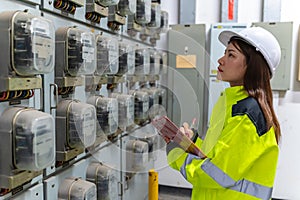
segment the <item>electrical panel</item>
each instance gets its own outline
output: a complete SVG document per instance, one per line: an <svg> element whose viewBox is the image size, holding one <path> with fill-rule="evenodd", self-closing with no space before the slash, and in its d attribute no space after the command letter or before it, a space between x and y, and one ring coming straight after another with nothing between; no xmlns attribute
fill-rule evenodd
<svg viewBox="0 0 300 200"><path fill-rule="evenodd" d="M156 67L150 69L150 56L149 49L155 49L155 45L149 39L149 30L147 37L141 39L142 30L151 20L151 0L143 1L127 0L1 0L0 17L0 45L2 49L0 55L0 133L1 137L0 146L0 200L15 199L34 199L38 200L65 199L144 199L147 195L147 174L136 174L131 180L127 179L126 159L139 161L127 168L134 171L153 167L154 161L148 154L153 152L154 141L142 138L131 147L135 153L132 159L125 156L124 148L134 131L140 131L150 122L148 113L150 97L148 93L140 91L133 95L129 90L138 91L142 85L152 86L160 84L160 77L157 68L161 64L160 52L151 54ZM138 54L138 61L142 66L135 75L136 46L143 49Z"/></svg>
<svg viewBox="0 0 300 200"><path fill-rule="evenodd" d="M293 22L262 22L258 23L253 23L252 26L258 26L263 28L271 32L277 39L281 48L281 57L279 65L276 69L274 75L271 80L271 86L272 90L289 90L290 88L291 71L292 65L292 58L291 60L292 55L293 33Z"/></svg>
<svg viewBox="0 0 300 200"><path fill-rule="evenodd" d="M99 34L96 38L97 50L97 69L95 73L97 75L110 75L117 74L119 70L119 49L118 40L112 37L107 37L100 35Z"/></svg>
<svg viewBox="0 0 300 200"><path fill-rule="evenodd" d="M97 189L97 199L100 200L114 199L118 199L118 192L117 171L111 166L105 165L101 163L93 162L87 167L86 174L86 180L95 184Z"/></svg>
<svg viewBox="0 0 300 200"><path fill-rule="evenodd" d="M134 46L128 43L124 42L120 42L119 45L119 70L118 74L124 74L133 75L135 71L135 55Z"/></svg>
<svg viewBox="0 0 300 200"><path fill-rule="evenodd" d="M84 200L97 200L96 184L95 186L95 184L85 180L80 179L82 178L69 177L64 180L59 189L58 196L58 200Z"/></svg>
<svg viewBox="0 0 300 200"><path fill-rule="evenodd" d="M98 96L91 96L87 101L87 103L94 105L96 108L97 115L97 119L99 124L97 132L102 132L106 135L110 135L115 133L117 131L118 127L118 103L117 99L113 98L104 97Z"/></svg>
<svg viewBox="0 0 300 200"><path fill-rule="evenodd" d="M150 73L150 54L149 49L145 48L141 48L137 47L135 51L135 74L138 75L145 75Z"/></svg>

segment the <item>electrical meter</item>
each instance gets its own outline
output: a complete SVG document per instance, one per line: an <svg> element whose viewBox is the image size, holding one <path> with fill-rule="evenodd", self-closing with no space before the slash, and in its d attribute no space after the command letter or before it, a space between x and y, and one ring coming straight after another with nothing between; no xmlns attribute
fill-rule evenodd
<svg viewBox="0 0 300 200"><path fill-rule="evenodd" d="M113 98L104 97L98 96L91 96L87 101L87 103L94 105L96 107L97 115L98 122L102 131L107 135L108 135L112 134L116 132L118 127L118 103L117 99Z"/></svg>
<svg viewBox="0 0 300 200"><path fill-rule="evenodd" d="M94 144L96 137L96 110L94 106L74 100L63 100L57 105L56 118L56 141L57 151L62 151L78 147L89 147Z"/></svg>
<svg viewBox="0 0 300 200"><path fill-rule="evenodd" d="M106 37L101 35L96 36L97 48L97 67L96 74L98 75L115 74L118 72L119 68L119 49L118 40L114 38L110 37Z"/></svg>
<svg viewBox="0 0 300 200"><path fill-rule="evenodd" d="M108 6L117 5L119 2L119 0L95 0L95 2L101 4L99 5Z"/></svg>
<svg viewBox="0 0 300 200"><path fill-rule="evenodd" d="M118 110L119 115L118 117L119 123L118 123L121 130L125 130L128 127L133 125L134 123L134 97L131 95L124 94L120 93L111 93L111 97L116 98L118 102L118 104L119 112Z"/></svg>
<svg viewBox="0 0 300 200"><path fill-rule="evenodd" d="M149 49L145 48L140 48L142 49L137 48L135 51L135 74L140 75L146 75L150 73L150 54Z"/></svg>
<svg viewBox="0 0 300 200"><path fill-rule="evenodd" d="M130 89L129 93L134 96L135 106L134 111L135 109L135 123L137 124L141 124L145 123L148 119L149 101L149 96L147 92L131 90Z"/></svg>
<svg viewBox="0 0 300 200"><path fill-rule="evenodd" d="M118 9L119 13L123 16L128 15L132 15L136 13L136 1L138 0L120 0L118 4Z"/></svg>
<svg viewBox="0 0 300 200"><path fill-rule="evenodd" d="M129 75L133 75L135 71L135 53L134 46L128 43L122 42L120 42L119 45L119 70L118 74L121 75L125 73L126 73Z"/></svg>
<svg viewBox="0 0 300 200"><path fill-rule="evenodd" d="M153 87L149 88L142 88L141 91L143 91L147 93L148 93L149 97L149 108L150 108L155 105L159 103L159 90L157 88Z"/></svg>
<svg viewBox="0 0 300 200"><path fill-rule="evenodd" d="M0 164L0 173L7 172L9 168L22 170L39 171L53 164L55 156L55 136L54 121L53 117L49 114L29 108L15 107L10 107L4 111L0 118L0 125L1 129L0 133L1 137L0 153L2 162ZM12 154L11 157L8 155Z"/></svg>
<svg viewBox="0 0 300 200"><path fill-rule="evenodd" d="M153 28L155 29L160 28L161 24L161 5L158 3L151 3L151 21L147 24L148 28Z"/></svg>
<svg viewBox="0 0 300 200"><path fill-rule="evenodd" d="M86 176L86 180L96 184L97 192L97 200L110 200L118 199L118 184L117 175L118 177L117 171L112 168L112 167L99 163L93 162L95 163L90 163L88 167L87 168Z"/></svg>
<svg viewBox="0 0 300 200"><path fill-rule="evenodd" d="M56 42L56 49L55 70L56 74L54 75L57 77L71 76L76 77L74 76L93 74L96 68L96 64L95 37L93 33L87 32L74 27L61 27L56 30L56 36L55 40Z"/></svg>
<svg viewBox="0 0 300 200"><path fill-rule="evenodd" d="M148 143L143 141L137 140L129 140L126 144L126 170L129 172L134 172L144 169L148 161L148 153L149 149L148 147Z"/></svg>
<svg viewBox="0 0 300 200"><path fill-rule="evenodd" d="M158 52L158 51L154 49L150 49L150 74L154 75L158 75L160 71L160 56L161 56Z"/></svg>
<svg viewBox="0 0 300 200"><path fill-rule="evenodd" d="M60 185L58 193L58 200L97 200L96 184L95 186L95 184L88 181L83 180L79 178L76 178L71 177L64 179L64 180Z"/></svg>
<svg viewBox="0 0 300 200"><path fill-rule="evenodd" d="M161 24L160 22L161 33L166 33L168 31L169 27L169 15L167 11L161 11Z"/></svg>
<svg viewBox="0 0 300 200"><path fill-rule="evenodd" d="M14 74L21 76L29 76L48 73L53 71L54 67L55 47L54 43L55 39L54 27L51 21L44 18L32 15L26 12L18 11L8 11L0 13L0 36L1 34L0 44L2 49L0 59L1 66L0 71L1 76L10 76ZM6 66L10 66L10 68L6 68Z"/></svg>
<svg viewBox="0 0 300 200"><path fill-rule="evenodd" d="M148 24L151 20L151 0L137 0L136 6L135 21L139 24L143 25Z"/></svg>

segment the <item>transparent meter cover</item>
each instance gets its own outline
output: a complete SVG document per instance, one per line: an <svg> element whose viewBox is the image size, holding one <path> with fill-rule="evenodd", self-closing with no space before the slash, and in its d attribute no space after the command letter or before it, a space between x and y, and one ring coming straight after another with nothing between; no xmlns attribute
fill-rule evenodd
<svg viewBox="0 0 300 200"><path fill-rule="evenodd" d="M139 170L144 168L147 163L149 158L148 155L148 143L138 140L129 140L126 145L126 152L127 150L126 158L126 162L127 170Z"/></svg>
<svg viewBox="0 0 300 200"><path fill-rule="evenodd" d="M141 91L147 92L149 96L149 108L150 108L154 105L158 104L159 102L159 90L157 88L153 87L149 88L142 88Z"/></svg>
<svg viewBox="0 0 300 200"><path fill-rule="evenodd" d="M150 72L150 54L149 49L145 48L141 49L136 49L135 52L135 74L143 74L143 75L151 73Z"/></svg>
<svg viewBox="0 0 300 200"><path fill-rule="evenodd" d="M15 119L13 121L14 147L15 145L14 152L15 158L14 160L15 164L18 169L27 170L38 171L43 169L49 166L54 162L55 154L55 136L54 121L53 117L49 114L35 110L31 109L25 109L15 115Z"/></svg>
<svg viewBox="0 0 300 200"><path fill-rule="evenodd" d="M115 38L110 37L106 37L99 35L98 35L96 39L97 45L97 67L96 74L99 75L111 74L115 74L118 72L119 68L119 43L117 39Z"/></svg>
<svg viewBox="0 0 300 200"><path fill-rule="evenodd" d="M96 63L95 38L94 34L89 32L85 32L76 28L70 28L68 29L67 38L67 65L66 72L73 76L92 74L93 74L96 68Z"/></svg>
<svg viewBox="0 0 300 200"><path fill-rule="evenodd" d="M60 183L58 194L58 200L97 200L97 197L96 186L94 183L77 178L74 178L70 177L65 179L62 183Z"/></svg>
<svg viewBox="0 0 300 200"><path fill-rule="evenodd" d="M68 125L67 140L69 146L72 147L81 146L88 147L94 144L96 137L96 110L94 106L92 105L80 102L72 101L69 105L67 112L67 121Z"/></svg>
<svg viewBox="0 0 300 200"><path fill-rule="evenodd" d="M158 52L157 50L153 49L151 49L150 52L150 74L153 74L158 75L160 71L160 60L161 56Z"/></svg>
<svg viewBox="0 0 300 200"><path fill-rule="evenodd" d="M122 74L126 73L130 75L133 75L135 70L135 52L134 47L133 45L128 43L120 42L119 45L119 70L118 74Z"/></svg>
<svg viewBox="0 0 300 200"><path fill-rule="evenodd" d="M134 96L135 108L135 120L137 123L142 122L143 122L148 119L149 100L149 96L147 92L131 90L130 89L129 93Z"/></svg>
<svg viewBox="0 0 300 200"><path fill-rule="evenodd" d="M16 73L21 76L25 76L39 74L43 74L48 73L53 71L55 62L55 31L52 22L41 17L37 17L25 12L16 12L12 20L11 43L12 66Z"/></svg>
<svg viewBox="0 0 300 200"><path fill-rule="evenodd" d="M87 167L86 180L95 183L97 188L97 196L98 200L118 199L118 187L117 170L114 170L111 166L107 166L99 163L92 163Z"/></svg>
<svg viewBox="0 0 300 200"><path fill-rule="evenodd" d="M121 15L125 16L126 15L132 15L136 13L136 1L138 0L120 0L118 4L118 11L119 11Z"/></svg>
<svg viewBox="0 0 300 200"><path fill-rule="evenodd" d="M161 25L160 23L161 31L162 33L166 33L168 31L169 27L169 15L167 11L161 11Z"/></svg>
<svg viewBox="0 0 300 200"><path fill-rule="evenodd" d="M100 4L104 6L108 6L117 5L119 2L119 0L95 0L95 2Z"/></svg>
<svg viewBox="0 0 300 200"><path fill-rule="evenodd" d="M112 134L116 132L118 127L118 103L117 99L113 98L104 97L98 96L94 96L89 98L87 102L93 104L96 108L98 122L102 131L107 135Z"/></svg>
<svg viewBox="0 0 300 200"><path fill-rule="evenodd" d="M144 25L149 23L151 20L151 0L137 0L135 17L135 21L140 24Z"/></svg>
<svg viewBox="0 0 300 200"><path fill-rule="evenodd" d="M122 130L134 124L134 97L131 95L124 94L118 93L111 93L111 97L116 98L118 102L118 104L119 112L118 110L119 118L118 116L119 122L119 126Z"/></svg>
<svg viewBox="0 0 300 200"><path fill-rule="evenodd" d="M147 24L148 28L160 28L161 24L161 5L158 3L151 3L151 21Z"/></svg>

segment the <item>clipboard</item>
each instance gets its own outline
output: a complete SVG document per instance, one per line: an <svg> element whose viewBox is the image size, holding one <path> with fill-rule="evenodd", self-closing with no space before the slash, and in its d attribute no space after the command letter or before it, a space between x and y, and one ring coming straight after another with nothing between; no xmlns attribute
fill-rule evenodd
<svg viewBox="0 0 300 200"><path fill-rule="evenodd" d="M151 123L158 131L160 135L164 138L168 138L179 145L182 148L188 153L190 153L200 157L202 159L206 158L207 156L197 147L194 142L182 132L167 116L163 116L153 120Z"/></svg>

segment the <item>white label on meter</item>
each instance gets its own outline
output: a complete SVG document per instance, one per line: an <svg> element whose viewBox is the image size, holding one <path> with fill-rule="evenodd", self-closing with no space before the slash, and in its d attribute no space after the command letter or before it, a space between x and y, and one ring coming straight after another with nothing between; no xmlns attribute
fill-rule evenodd
<svg viewBox="0 0 300 200"><path fill-rule="evenodd" d="M94 61L95 53L94 48L92 47L83 46L82 49L82 57L86 62L90 63Z"/></svg>
<svg viewBox="0 0 300 200"><path fill-rule="evenodd" d="M33 153L36 154L41 154L39 155L47 154L52 147L53 143L53 138L46 134L42 134L44 135L40 135L33 138Z"/></svg>
<svg viewBox="0 0 300 200"><path fill-rule="evenodd" d="M84 44L92 45L92 35L87 33L82 33L81 36L81 43Z"/></svg>
<svg viewBox="0 0 300 200"><path fill-rule="evenodd" d="M50 29L49 24L47 22L39 20L40 19L35 19L31 22L33 23L31 29L32 29L31 32L38 33L44 35L50 36L50 31L49 31Z"/></svg>
<svg viewBox="0 0 300 200"><path fill-rule="evenodd" d="M37 58L47 58L52 54L53 48L52 43L52 39L41 36L36 35L34 38L34 43L32 45L32 53L37 54Z"/></svg>

